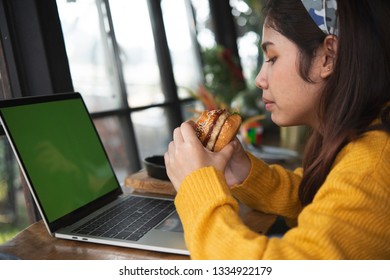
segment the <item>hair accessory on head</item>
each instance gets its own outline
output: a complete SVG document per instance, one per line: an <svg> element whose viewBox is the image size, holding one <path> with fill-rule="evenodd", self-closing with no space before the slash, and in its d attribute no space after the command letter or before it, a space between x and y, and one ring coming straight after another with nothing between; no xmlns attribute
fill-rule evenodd
<svg viewBox="0 0 390 280"><path fill-rule="evenodd" d="M336 12L337 14L337 0L301 0L304 6L311 17L316 24L325 34L334 35L338 35L339 28L338 27L338 22Z"/></svg>

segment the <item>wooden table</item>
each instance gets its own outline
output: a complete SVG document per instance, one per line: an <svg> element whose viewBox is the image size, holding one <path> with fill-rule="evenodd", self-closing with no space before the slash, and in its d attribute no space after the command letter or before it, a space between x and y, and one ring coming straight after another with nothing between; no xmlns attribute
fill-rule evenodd
<svg viewBox="0 0 390 280"><path fill-rule="evenodd" d="M0 253L7 254L23 259L34 260L48 260L52 259L57 260L125 260L131 259L144 260L158 259L175 260L184 260L189 259L189 256L136 249L89 243L77 241L58 239L50 236L47 231L43 221L40 221L35 223L23 230L12 239L6 243L0 246ZM249 209L242 205L240 209L240 214L245 224L253 230L260 233L266 233L277 217L273 215L269 215ZM145 183L149 179L145 179L145 175L142 170L141 173L137 173L131 176L131 184L137 183L133 179L140 180L143 191L147 190ZM160 182L152 180L154 189L161 190Z"/></svg>
<svg viewBox="0 0 390 280"><path fill-rule="evenodd" d="M90 243L68 240L58 239L50 236L47 231L43 222L41 221L33 224L22 231L12 239L6 243L0 246L0 253L10 254L21 259L36 260L127 260L131 259L144 260L162 259L169 260L184 260L189 259L189 256L136 249ZM262 231L266 231L274 221L275 217L271 215L267 215L253 212L247 216L246 221L253 222L252 226Z"/></svg>
<svg viewBox="0 0 390 280"><path fill-rule="evenodd" d="M95 244L54 238L49 235L42 220L25 229L12 239L0 247L0 252L10 254L18 257L22 259L37 260L55 259L60 260L108 260L147 259L189 259L186 256L156 252L105 245Z"/></svg>

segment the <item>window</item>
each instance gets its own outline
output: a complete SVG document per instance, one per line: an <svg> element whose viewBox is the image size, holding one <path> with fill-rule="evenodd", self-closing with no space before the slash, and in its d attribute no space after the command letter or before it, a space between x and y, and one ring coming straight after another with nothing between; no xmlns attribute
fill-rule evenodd
<svg viewBox="0 0 390 280"><path fill-rule="evenodd" d="M261 40L263 20L261 13L262 6L264 1L260 0L255 1L243 0L230 0L230 4L232 8L232 13L234 17L238 31L237 40L238 49L244 74L245 78L246 78L248 87L253 90L255 89L255 85L254 81L262 63L261 48Z"/></svg>
<svg viewBox="0 0 390 280"><path fill-rule="evenodd" d="M58 0L57 2L74 88L82 94L94 119L119 180L123 181L127 174L137 171L142 165L142 159L148 156L165 153L174 127L189 115L186 108L194 106L188 89L195 90L202 81L202 75L199 48L197 44L191 5L189 1L174 1L170 0L156 1L87 0L81 1Z"/></svg>
<svg viewBox="0 0 390 280"><path fill-rule="evenodd" d="M1 135L0 138L0 229L0 244L10 238L20 230L18 229L25 227L28 223L27 213L23 193L21 189L21 183L17 164L11 148L5 135ZM4 56L2 43L0 40L0 99L10 98L11 94L10 85L8 79L7 69ZM2 129L0 125L0 130Z"/></svg>

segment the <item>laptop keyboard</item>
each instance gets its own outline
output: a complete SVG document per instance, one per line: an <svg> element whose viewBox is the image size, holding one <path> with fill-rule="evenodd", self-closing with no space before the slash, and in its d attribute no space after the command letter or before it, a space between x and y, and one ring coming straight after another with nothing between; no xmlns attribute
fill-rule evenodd
<svg viewBox="0 0 390 280"><path fill-rule="evenodd" d="M170 200L161 200L150 198L131 196L122 202L106 211L85 224L72 231L74 233L112 238L116 239L136 241L143 237L146 233L154 227L175 210L174 202Z"/></svg>

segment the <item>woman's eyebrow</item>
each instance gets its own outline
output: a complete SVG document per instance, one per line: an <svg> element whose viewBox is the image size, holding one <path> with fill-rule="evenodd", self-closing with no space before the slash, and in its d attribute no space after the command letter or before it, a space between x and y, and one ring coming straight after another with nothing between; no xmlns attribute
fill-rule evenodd
<svg viewBox="0 0 390 280"><path fill-rule="evenodd" d="M263 42L261 46L264 52L267 53L267 50L268 46L273 45L275 44L269 41L265 41L267 42Z"/></svg>

